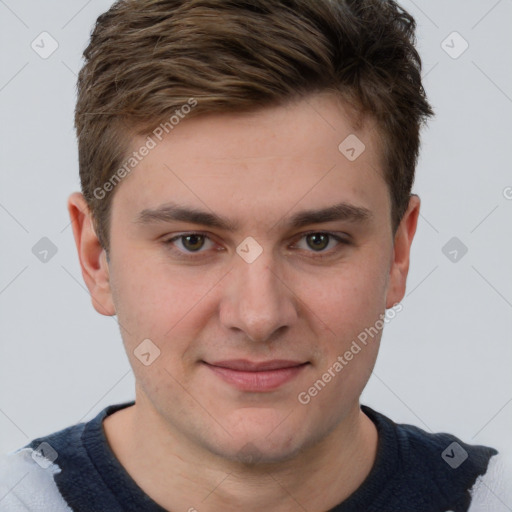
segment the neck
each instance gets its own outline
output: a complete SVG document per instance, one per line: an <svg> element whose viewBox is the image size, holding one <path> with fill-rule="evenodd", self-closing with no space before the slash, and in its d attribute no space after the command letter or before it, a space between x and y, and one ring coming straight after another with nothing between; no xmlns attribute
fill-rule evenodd
<svg viewBox="0 0 512 512"><path fill-rule="evenodd" d="M375 459L377 447L377 431L375 425L360 409L357 402L350 412L325 438L302 451L291 460L276 464L246 464L222 458L192 443L182 434L173 430L159 415L148 400L137 399L136 405L122 410L108 417L103 423L107 439L115 455L140 488L165 509L204 512L236 510L258 511L266 508L276 512L287 512L300 509L316 512L323 512L342 502L359 487L369 473Z"/></svg>

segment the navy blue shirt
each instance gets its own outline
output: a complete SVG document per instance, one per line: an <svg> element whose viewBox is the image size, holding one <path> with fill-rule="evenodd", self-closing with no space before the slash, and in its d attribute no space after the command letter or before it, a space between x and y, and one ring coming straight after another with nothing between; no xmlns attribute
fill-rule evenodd
<svg viewBox="0 0 512 512"><path fill-rule="evenodd" d="M116 458L107 441L103 428L105 417L135 402L108 406L89 422L78 424L47 436L35 439L24 448L10 454L0 473L0 481L5 489L0 495L0 511L37 510L88 512L95 511L122 512L133 511L164 512L166 511L142 491ZM384 415L362 404L361 409L376 425L378 432L378 445L376 458L372 470L358 489L346 500L329 512L466 512L470 509L475 481L487 472L490 459L498 453L494 448L467 444L447 433L430 434L415 426L395 423ZM24 477L11 489L16 479L24 473ZM12 484L6 484L3 478L11 480Z"/></svg>

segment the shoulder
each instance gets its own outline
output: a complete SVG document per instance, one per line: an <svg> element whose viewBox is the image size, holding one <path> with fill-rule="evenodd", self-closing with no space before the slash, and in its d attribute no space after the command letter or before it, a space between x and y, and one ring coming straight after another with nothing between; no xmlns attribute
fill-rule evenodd
<svg viewBox="0 0 512 512"><path fill-rule="evenodd" d="M449 510L462 510L474 512L497 511L502 509L497 507L481 508L483 503L490 503L489 495L500 495L512 481L510 472L502 455L493 447L466 443L452 434L443 432L431 433L413 425L397 423L368 407L362 406L363 410L374 422L388 446L392 447L396 461L396 470L391 487L396 488L397 493L411 497L420 497L421 502L436 504L450 505Z"/></svg>
<svg viewBox="0 0 512 512"><path fill-rule="evenodd" d="M499 453L494 447L466 443L454 435L446 432L430 433L416 426L405 424L395 424L399 441L405 455L415 459L422 456L428 467L433 471L445 475L462 478L469 475L477 476L486 472L490 459Z"/></svg>
<svg viewBox="0 0 512 512"><path fill-rule="evenodd" d="M66 512L71 511L58 489L54 478L61 470L56 462L51 460L53 455L46 459L44 451L49 449L43 445L43 451L27 446L12 453L0 457L0 512L24 512L28 510L36 512L42 512L50 510L57 512Z"/></svg>
<svg viewBox="0 0 512 512"><path fill-rule="evenodd" d="M78 467L83 456L80 449L81 443L81 437L85 424L81 423L66 428L43 437L36 438L22 448L2 456L0 460L0 512L43 511L67 512L72 510L68 505L60 490L56 480L71 461Z"/></svg>
<svg viewBox="0 0 512 512"><path fill-rule="evenodd" d="M512 471L511 454L506 455L499 453L491 458L486 473L478 477L471 490L472 501L469 512L507 512L512 510Z"/></svg>
<svg viewBox="0 0 512 512"><path fill-rule="evenodd" d="M29 510L33 512L67 512L77 508L91 510L120 510L109 488L104 481L105 474L109 474L112 478L125 478L120 465L113 462L114 457L109 450L102 426L103 419L109 414L133 404L133 401L106 407L88 422L76 424L43 437L36 438L25 446L0 458L0 512L25 512ZM102 466L102 473L97 469Z"/></svg>

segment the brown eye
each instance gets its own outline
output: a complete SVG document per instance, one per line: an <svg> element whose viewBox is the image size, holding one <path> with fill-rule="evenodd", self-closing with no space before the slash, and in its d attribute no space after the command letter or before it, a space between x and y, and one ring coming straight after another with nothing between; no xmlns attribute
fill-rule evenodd
<svg viewBox="0 0 512 512"><path fill-rule="evenodd" d="M168 240L164 240L164 244L178 257L188 257L189 259L194 257L205 256L208 249L213 249L215 245L207 234L190 232L191 233L185 233L175 236Z"/></svg>
<svg viewBox="0 0 512 512"><path fill-rule="evenodd" d="M330 235L323 233L313 233L306 236L308 246L316 251L319 250L323 250L327 247L329 243Z"/></svg>
<svg viewBox="0 0 512 512"><path fill-rule="evenodd" d="M203 247L204 243L204 235L192 234L191 235L187 235L180 237L182 240L183 247L188 250L192 252L198 251Z"/></svg>
<svg viewBox="0 0 512 512"><path fill-rule="evenodd" d="M351 245L349 235L343 234L338 235L330 232L310 232L302 234L298 243L294 244L294 246L302 251L309 253L309 257L319 259L334 257L337 255L342 254L343 249Z"/></svg>

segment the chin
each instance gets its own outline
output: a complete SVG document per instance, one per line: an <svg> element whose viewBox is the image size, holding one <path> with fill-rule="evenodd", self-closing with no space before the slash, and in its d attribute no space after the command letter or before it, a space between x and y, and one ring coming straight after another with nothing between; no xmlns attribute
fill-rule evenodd
<svg viewBox="0 0 512 512"><path fill-rule="evenodd" d="M205 440L210 451L223 458L235 462L239 462L244 465L253 467L283 463L295 459L299 454L315 444L329 434L325 424L318 425L317 428L303 421L298 424L292 421L288 422L282 418L279 422L273 421L263 422L260 417L259 425L253 421L240 422L237 426L236 432L231 430L232 436L228 438L224 436L216 442L212 443Z"/></svg>
<svg viewBox="0 0 512 512"><path fill-rule="evenodd" d="M277 464L292 460L300 453L302 446L298 445L296 439L292 438L285 441L280 445L276 443L270 444L264 437L257 440L248 440L244 439L226 446L215 446L211 451L223 458L250 467L259 467Z"/></svg>

